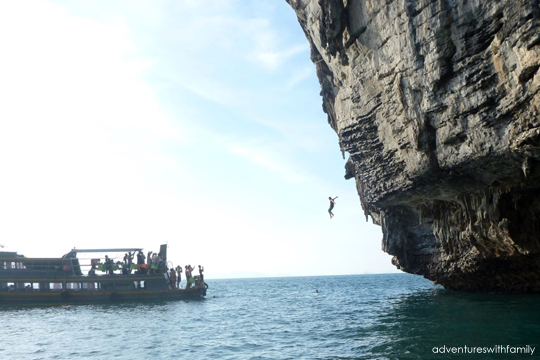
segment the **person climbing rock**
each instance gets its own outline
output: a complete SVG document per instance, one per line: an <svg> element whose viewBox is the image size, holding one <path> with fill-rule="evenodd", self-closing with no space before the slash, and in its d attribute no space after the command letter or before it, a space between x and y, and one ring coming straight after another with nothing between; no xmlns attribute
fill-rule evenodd
<svg viewBox="0 0 540 360"><path fill-rule="evenodd" d="M329 197L330 202L330 206L328 210L329 216L330 214L330 219L335 215L332 213L332 209L334 208L335 203L335 199L339 198L337 196L334 198Z"/></svg>

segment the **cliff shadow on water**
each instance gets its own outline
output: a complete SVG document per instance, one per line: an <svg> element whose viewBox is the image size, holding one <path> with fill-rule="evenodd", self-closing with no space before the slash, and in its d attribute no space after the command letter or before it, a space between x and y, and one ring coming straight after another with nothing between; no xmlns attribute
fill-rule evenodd
<svg viewBox="0 0 540 360"><path fill-rule="evenodd" d="M384 307L371 322L365 322L362 326L348 329L348 335L358 343L358 350L372 358L435 359L445 358L443 352L451 359L464 354L472 358L493 358L494 354L498 356L515 353L531 355L531 350L540 352L540 343L537 338L540 331L540 314L537 310L539 295L502 294L476 294L457 292L442 289L418 290L401 298L389 299L389 305Z"/></svg>

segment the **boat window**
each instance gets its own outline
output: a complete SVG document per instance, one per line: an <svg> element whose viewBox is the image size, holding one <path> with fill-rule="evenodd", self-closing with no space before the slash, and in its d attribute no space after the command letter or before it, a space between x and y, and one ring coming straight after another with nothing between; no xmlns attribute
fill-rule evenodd
<svg viewBox="0 0 540 360"><path fill-rule="evenodd" d="M69 282L67 283L66 284L66 289L70 290L74 290L75 291L80 290L80 284L77 282Z"/></svg>
<svg viewBox="0 0 540 360"><path fill-rule="evenodd" d="M24 283L24 290L27 291L33 291L34 289L32 283Z"/></svg>
<svg viewBox="0 0 540 360"><path fill-rule="evenodd" d="M51 290L60 291L62 290L62 283L58 282L54 282L49 284Z"/></svg>
<svg viewBox="0 0 540 360"><path fill-rule="evenodd" d="M88 290L89 291L97 291L99 288L99 283L95 282L84 282L86 283L82 283L82 289Z"/></svg>

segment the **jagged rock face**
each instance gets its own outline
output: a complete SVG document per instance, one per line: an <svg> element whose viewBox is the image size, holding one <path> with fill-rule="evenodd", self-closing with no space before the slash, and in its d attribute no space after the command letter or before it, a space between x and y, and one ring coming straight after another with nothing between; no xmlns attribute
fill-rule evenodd
<svg viewBox="0 0 540 360"><path fill-rule="evenodd" d="M295 11L310 44L322 90L323 104L329 123L339 136L341 149L349 154L345 177L355 179L363 210L383 229L383 250L394 255L393 263L404 271L422 275L451 289L474 291L540 292L540 8L538 0L424 0L287 0Z"/></svg>

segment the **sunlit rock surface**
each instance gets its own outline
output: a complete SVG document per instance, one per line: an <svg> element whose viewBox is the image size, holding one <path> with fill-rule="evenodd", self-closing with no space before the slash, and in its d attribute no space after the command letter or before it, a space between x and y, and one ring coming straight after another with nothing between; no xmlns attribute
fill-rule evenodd
<svg viewBox="0 0 540 360"><path fill-rule="evenodd" d="M404 271L422 275L448 288L469 291L540 292L540 8L538 0L436 0L432 1L396 0L287 0L296 13L312 49L311 58L315 65L322 89L323 107L330 125L338 133L342 151L349 154L346 170L346 178L354 178L365 214L383 229L383 250L394 256L393 263Z"/></svg>

